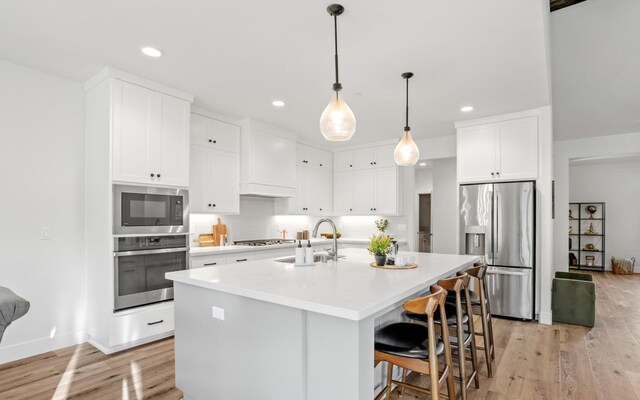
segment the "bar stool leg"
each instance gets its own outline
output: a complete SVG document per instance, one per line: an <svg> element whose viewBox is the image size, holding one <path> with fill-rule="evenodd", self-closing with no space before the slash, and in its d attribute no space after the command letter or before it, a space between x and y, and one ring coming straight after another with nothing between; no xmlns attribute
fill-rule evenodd
<svg viewBox="0 0 640 400"><path fill-rule="evenodd" d="M386 400L390 400L391 396L392 386L392 381L393 365L391 362L387 362L388 366L387 375L388 373L387 380L387 389Z"/></svg>
<svg viewBox="0 0 640 400"><path fill-rule="evenodd" d="M453 363L452 359L451 348L448 324L440 324L440 333L444 343L444 348L445 364L448 368L447 383L447 388L448 398L451 400L456 400L457 398L455 388L455 384L453 370ZM440 312L443 316L445 312L444 305L440 304Z"/></svg>
<svg viewBox="0 0 640 400"><path fill-rule="evenodd" d="M458 350L459 368L460 378L461 396L462 400L466 400L467 398L466 388L467 384L466 369L466 359L465 355L464 334L464 327L462 323L463 316L462 315L462 307L460 297L456 295L456 316L457 344Z"/></svg>
<svg viewBox="0 0 640 400"><path fill-rule="evenodd" d="M431 400L439 400L439 395L440 391L439 384L438 359L436 351L436 339L435 326L432 318L430 318L428 322L428 341L429 361L429 365L431 385ZM444 320L444 325L446 325L446 320Z"/></svg>
<svg viewBox="0 0 640 400"><path fill-rule="evenodd" d="M470 347L474 381L476 389L480 389L480 384L478 371L477 348L476 343L475 330L473 318L473 310L469 295L467 287L466 289L465 287L466 306L468 318L468 328L470 336L471 336L470 341L471 345Z"/></svg>
<svg viewBox="0 0 640 400"><path fill-rule="evenodd" d="M488 317L486 308L484 304L482 304L483 298L481 298L481 310L482 326L484 346L485 357L487 366L488 376L491 379L493 375L492 370L493 368L492 363L493 345L491 342L491 338L492 336L490 332Z"/></svg>
<svg viewBox="0 0 640 400"><path fill-rule="evenodd" d="M402 371L402 382L406 382L407 373L407 369L405 368L403 368ZM403 397L405 388L406 387L402 386L401 387L400 397Z"/></svg>

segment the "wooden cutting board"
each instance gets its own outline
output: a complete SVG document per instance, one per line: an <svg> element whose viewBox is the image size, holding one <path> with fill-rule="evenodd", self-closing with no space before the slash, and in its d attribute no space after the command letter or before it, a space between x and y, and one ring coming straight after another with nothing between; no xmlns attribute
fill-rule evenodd
<svg viewBox="0 0 640 400"><path fill-rule="evenodd" d="M198 243L203 247L208 247L213 246L215 245L215 241L213 235L214 234L200 234L199 236Z"/></svg>
<svg viewBox="0 0 640 400"><path fill-rule="evenodd" d="M218 223L217 224L212 226L213 230L213 234L215 246L220 246L220 236L226 236L227 234L227 226L224 224L222 224L221 218L217 219Z"/></svg>

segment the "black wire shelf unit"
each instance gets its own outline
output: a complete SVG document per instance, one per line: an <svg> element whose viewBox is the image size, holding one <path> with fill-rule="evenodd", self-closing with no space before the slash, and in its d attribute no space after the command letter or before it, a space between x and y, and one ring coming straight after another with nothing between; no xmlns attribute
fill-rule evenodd
<svg viewBox="0 0 640 400"><path fill-rule="evenodd" d="M606 235L605 226L606 219L604 202L573 202L569 204L569 226L572 228L569 233L569 268L578 270L597 271L604 272L606 263L605 250L605 241ZM586 212L588 206L595 206L597 210L593 213Z"/></svg>

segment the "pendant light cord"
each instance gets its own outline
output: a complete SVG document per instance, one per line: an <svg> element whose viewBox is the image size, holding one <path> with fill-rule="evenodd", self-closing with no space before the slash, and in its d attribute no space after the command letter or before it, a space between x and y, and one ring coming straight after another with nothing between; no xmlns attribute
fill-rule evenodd
<svg viewBox="0 0 640 400"><path fill-rule="evenodd" d="M410 130L408 122L409 108L408 104L409 88L409 79L407 76L406 81L406 122L404 130L406 131L410 131Z"/></svg>
<svg viewBox="0 0 640 400"><path fill-rule="evenodd" d="M334 90L338 91L342 88L339 82L338 61L338 44L337 23L337 15L334 14L334 38L335 60L335 79Z"/></svg>

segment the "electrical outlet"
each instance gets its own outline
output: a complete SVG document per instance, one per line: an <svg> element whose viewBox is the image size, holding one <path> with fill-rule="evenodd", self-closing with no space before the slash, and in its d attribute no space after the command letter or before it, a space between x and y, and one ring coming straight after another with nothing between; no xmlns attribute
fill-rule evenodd
<svg viewBox="0 0 640 400"><path fill-rule="evenodd" d="M41 231L40 238L42 240L50 240L51 236L50 235L50 228L48 227L41 227Z"/></svg>
<svg viewBox="0 0 640 400"><path fill-rule="evenodd" d="M224 309L214 306L212 306L212 318L218 319L224 321L225 319Z"/></svg>

